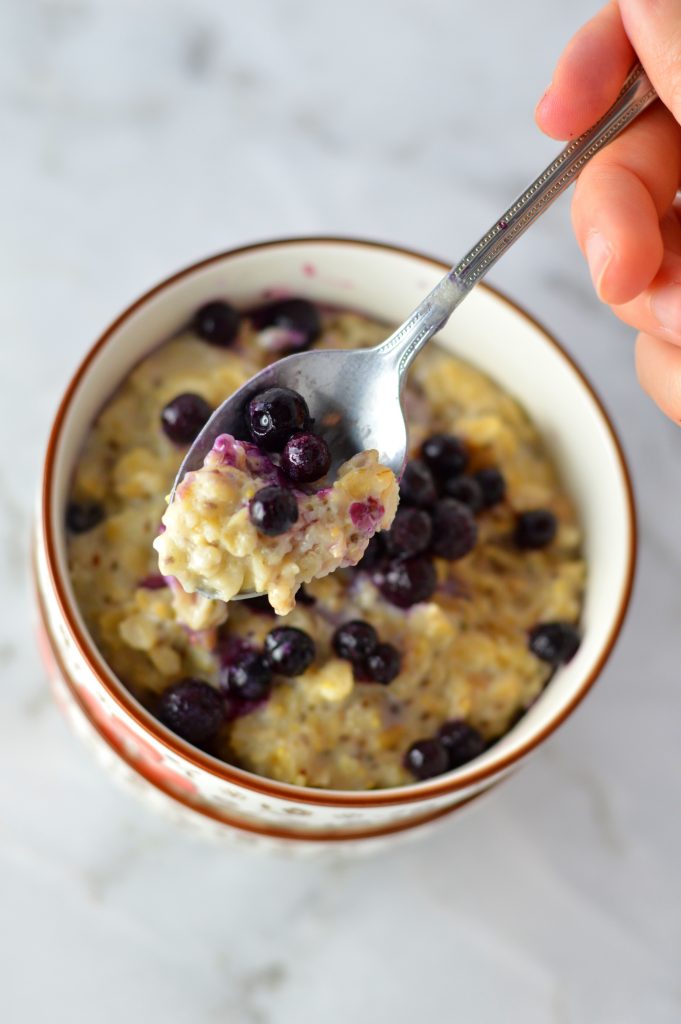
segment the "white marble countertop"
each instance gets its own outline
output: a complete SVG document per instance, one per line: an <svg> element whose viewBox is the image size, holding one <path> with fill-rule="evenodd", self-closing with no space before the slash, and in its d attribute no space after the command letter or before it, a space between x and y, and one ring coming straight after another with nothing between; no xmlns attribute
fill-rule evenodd
<svg viewBox="0 0 681 1024"><path fill-rule="evenodd" d="M92 338L133 296L178 267L213 251L259 238L310 233L359 234L419 248L455 260L556 150L533 126L532 113L562 42L596 7L585 0L544 6L541 26L532 0L465 5L449 0L374 1L254 0L242 4L205 0L0 0L0 288L1 370L0 653L0 1015L7 1024L148 1022L254 1024L453 1021L516 1024L677 1024L681 1019L679 682L681 435L642 395L634 378L631 334L595 301L569 229L569 203L563 199L499 266L491 279L543 320L568 345L606 398L630 456L639 498L642 545L635 597L624 635L593 694L556 736L513 778L459 819L441 824L426 841L350 864L290 862L200 845L117 791L71 734L48 695L32 632L27 564L28 528L47 428L63 385Z"/></svg>

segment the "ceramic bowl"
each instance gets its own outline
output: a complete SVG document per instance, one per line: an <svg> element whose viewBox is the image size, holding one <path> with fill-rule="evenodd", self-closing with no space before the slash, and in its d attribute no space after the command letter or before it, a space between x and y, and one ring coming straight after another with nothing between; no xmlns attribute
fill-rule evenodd
<svg viewBox="0 0 681 1024"><path fill-rule="evenodd" d="M299 294L328 305L347 306L389 323L399 323L447 269L446 265L416 253L360 240L314 238L267 242L219 254L174 274L131 304L94 344L68 386L56 416L47 448L35 542L35 563L43 648L61 701L81 733L93 742L107 766L160 808L208 833L302 848L390 838L456 810L504 777L535 749L568 717L596 680L620 632L629 599L635 562L635 517L628 471L616 433L592 386L558 342L515 304L486 285L473 290L436 342L485 371L521 402L540 429L577 507L583 529L588 578L583 611L583 641L575 658L557 672L544 692L512 730L473 763L426 782L375 792L346 792L297 787L262 778L212 758L180 739L151 716L112 673L95 646L76 604L67 571L63 512L73 469L86 431L102 405L139 359L186 324L198 306L221 295L239 307L253 306L272 294Z"/></svg>

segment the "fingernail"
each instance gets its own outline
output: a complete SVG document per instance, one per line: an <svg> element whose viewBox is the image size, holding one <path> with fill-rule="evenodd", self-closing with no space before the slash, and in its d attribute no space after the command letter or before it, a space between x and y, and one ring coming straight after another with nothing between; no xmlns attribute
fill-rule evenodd
<svg viewBox="0 0 681 1024"><path fill-rule="evenodd" d="M587 259L593 283L597 293L600 297L602 281L613 254L611 245L599 232L595 232L588 236L585 245Z"/></svg>
<svg viewBox="0 0 681 1024"><path fill-rule="evenodd" d="M661 327L676 334L681 334L681 285L674 283L663 285L654 290L651 296L650 303L651 311Z"/></svg>

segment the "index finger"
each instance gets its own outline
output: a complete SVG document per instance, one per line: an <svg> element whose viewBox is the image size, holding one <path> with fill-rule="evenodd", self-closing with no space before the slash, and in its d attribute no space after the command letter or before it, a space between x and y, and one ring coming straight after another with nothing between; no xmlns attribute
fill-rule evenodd
<svg viewBox="0 0 681 1024"><path fill-rule="evenodd" d="M579 30L569 43L558 61L551 84L536 108L535 117L539 128L553 138L564 140L573 138L581 134L594 124L614 102L635 59L635 53L625 31L618 5L612 1Z"/></svg>

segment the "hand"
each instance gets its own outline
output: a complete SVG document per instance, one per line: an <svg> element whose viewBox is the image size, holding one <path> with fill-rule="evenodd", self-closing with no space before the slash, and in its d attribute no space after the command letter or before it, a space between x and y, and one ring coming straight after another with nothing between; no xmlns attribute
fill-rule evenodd
<svg viewBox="0 0 681 1024"><path fill-rule="evenodd" d="M572 221L577 240L588 262L597 295L619 318L639 331L636 347L637 371L641 385L668 416L681 423L681 202L675 200L681 179L681 8L677 0L613 0L578 32L561 55L551 85L537 106L536 119L540 128L553 138L564 140L579 135L599 119L615 99L637 55L662 101L649 108L621 135L589 162L577 180L572 206Z"/></svg>

